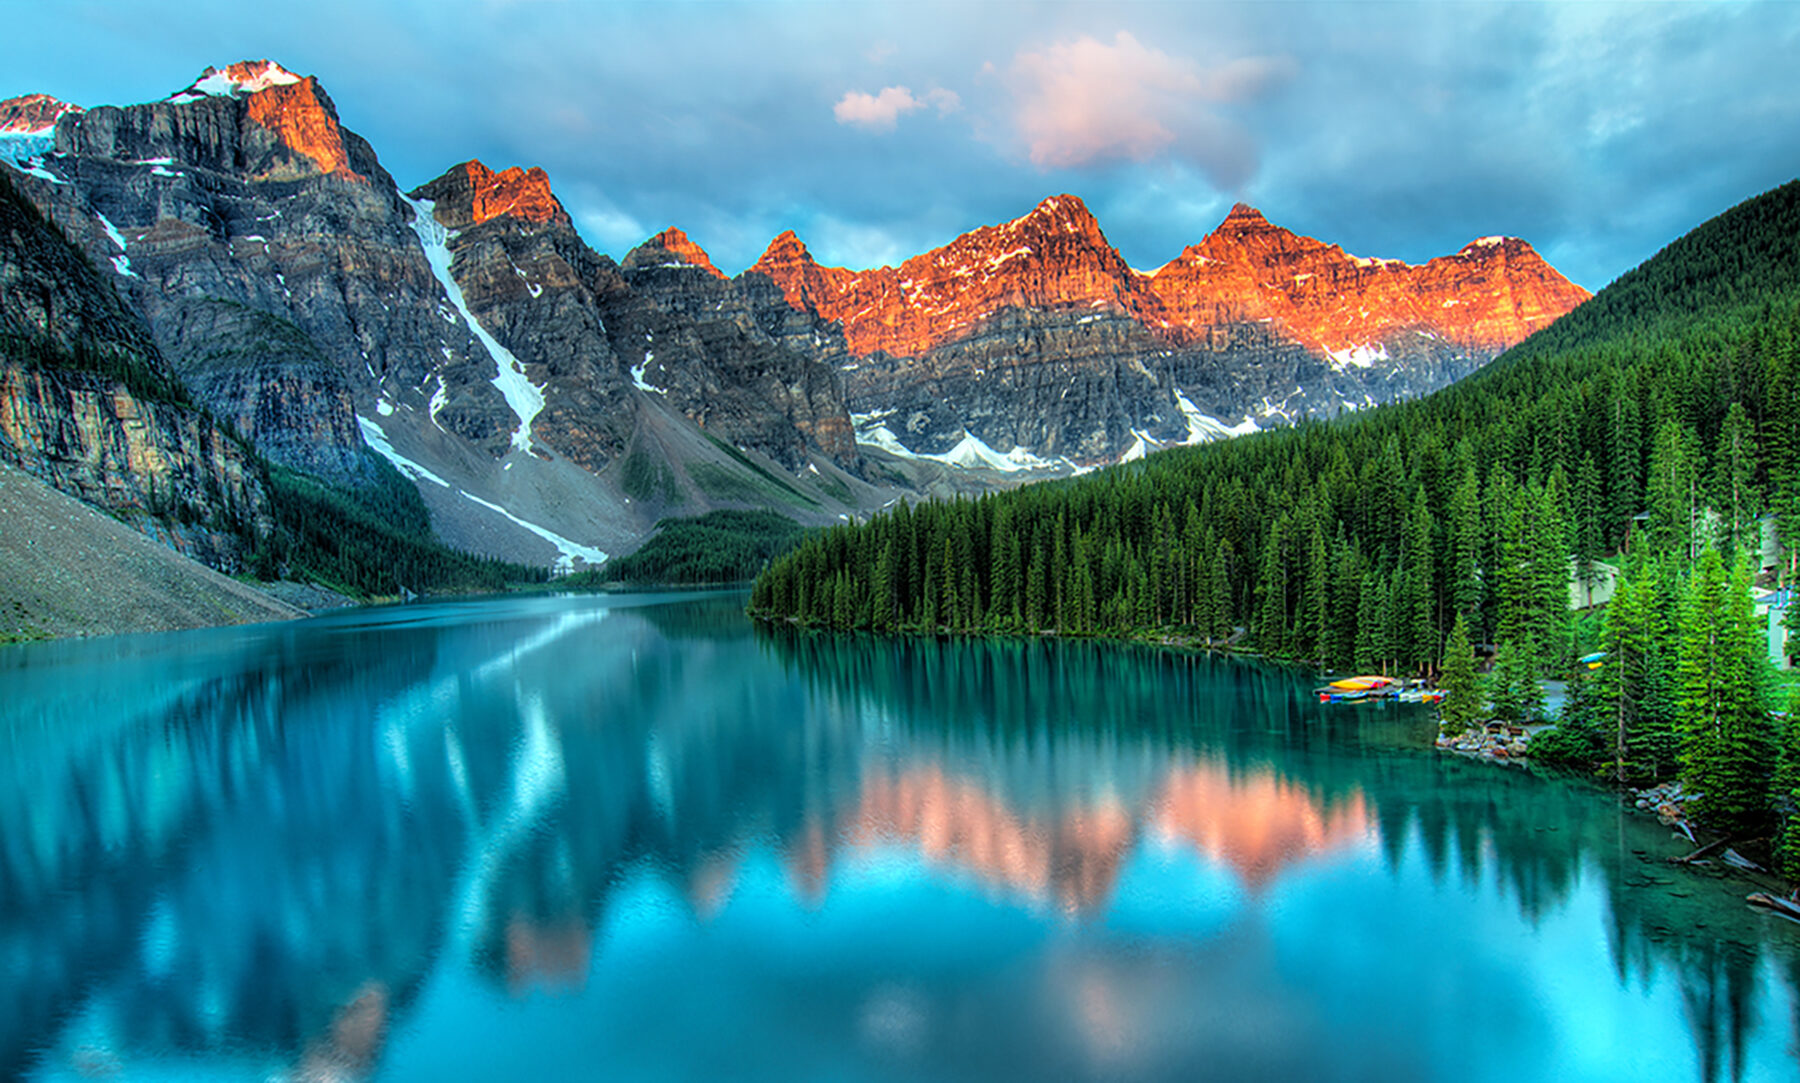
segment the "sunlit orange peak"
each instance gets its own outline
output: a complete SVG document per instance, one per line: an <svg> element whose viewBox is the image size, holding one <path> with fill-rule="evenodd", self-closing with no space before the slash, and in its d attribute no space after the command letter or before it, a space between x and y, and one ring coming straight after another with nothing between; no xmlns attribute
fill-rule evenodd
<svg viewBox="0 0 1800 1083"><path fill-rule="evenodd" d="M687 264L704 270L721 279L725 277L711 262L706 252L696 244L679 228L670 227L650 238L646 245L660 247Z"/></svg>

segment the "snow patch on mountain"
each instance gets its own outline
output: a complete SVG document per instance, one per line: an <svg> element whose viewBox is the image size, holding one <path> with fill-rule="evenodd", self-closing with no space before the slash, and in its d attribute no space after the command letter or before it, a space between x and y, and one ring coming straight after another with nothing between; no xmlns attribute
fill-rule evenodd
<svg viewBox="0 0 1800 1083"><path fill-rule="evenodd" d="M1379 361L1386 361L1390 359L1385 345L1362 344L1339 350L1326 349L1327 354L1332 358L1333 366L1341 370L1348 367L1369 368Z"/></svg>
<svg viewBox="0 0 1800 1083"><path fill-rule="evenodd" d="M946 453L918 453L907 448L887 425L879 424L865 427L867 420L888 416L892 410L869 414L853 415L853 419L860 419L855 438L858 444L875 447L901 458L935 461L963 468L985 468L1007 473L1025 471L1066 468L1073 465L1065 459L1046 460L1020 445L1003 455L966 430L961 441Z"/></svg>
<svg viewBox="0 0 1800 1083"><path fill-rule="evenodd" d="M500 514L514 523L549 542L558 549L560 555L553 570L560 574L574 571L573 561L578 558L591 566L596 566L606 561L609 557L607 553L595 547L583 545L514 515L503 507L462 490L458 490L463 497L481 506Z"/></svg>
<svg viewBox="0 0 1800 1083"><path fill-rule="evenodd" d="M1188 423L1189 430L1185 443L1189 445L1246 435L1261 430L1254 418L1247 417L1236 426L1228 426L1220 420L1202 412L1183 392L1176 390L1175 395L1177 403Z"/></svg>
<svg viewBox="0 0 1800 1083"><path fill-rule="evenodd" d="M208 97L240 97L279 85L291 85L301 81L301 77L270 61L264 61L232 65L225 69L208 67L196 81L187 88L169 97L169 101L179 104L202 100Z"/></svg>
<svg viewBox="0 0 1800 1083"><path fill-rule="evenodd" d="M376 422L358 415L357 420L365 443L392 464L404 475L417 480L428 481L452 490L472 502L501 515L510 521L552 544L560 552L554 570L560 573L573 571L573 561L578 558L590 565L597 565L607 560L609 555L596 547L584 545L517 516L502 506L462 490L429 469L399 453L387 438L385 432Z"/></svg>
<svg viewBox="0 0 1800 1083"><path fill-rule="evenodd" d="M137 278L141 277L131 269L129 260L125 254L127 247L125 239L113 224L103 215L96 212L95 216L109 238L118 248L122 254L112 257L112 262L119 275Z"/></svg>
<svg viewBox="0 0 1800 1083"><path fill-rule="evenodd" d="M400 454L388 440L383 429L373 421L358 415L357 422L365 443L373 450L384 457L403 474L416 480L425 480L446 488L453 488L448 481L421 465Z"/></svg>
<svg viewBox="0 0 1800 1083"><path fill-rule="evenodd" d="M645 372L654 359L653 351L646 350L642 361L631 369L632 384L641 390L658 394L666 394L668 390L650 384L645 378Z"/></svg>
<svg viewBox="0 0 1800 1083"><path fill-rule="evenodd" d="M402 197L414 210L413 227L429 264L449 300L470 330L485 347L496 363L497 373L491 382L501 393L519 420L519 426L513 437L513 447L528 452L532 450L531 423L545 405L542 388L531 383L524 373L523 365L483 327L468 308L462 292L451 272L452 257L447 245L450 234L433 216L434 201Z"/></svg>
<svg viewBox="0 0 1800 1083"><path fill-rule="evenodd" d="M38 158L51 152L54 146L54 127L25 132L0 132L0 160L22 165L31 159Z"/></svg>

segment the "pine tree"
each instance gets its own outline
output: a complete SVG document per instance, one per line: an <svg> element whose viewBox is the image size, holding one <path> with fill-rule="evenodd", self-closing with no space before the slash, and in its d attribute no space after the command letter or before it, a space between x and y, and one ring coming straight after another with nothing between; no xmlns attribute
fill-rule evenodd
<svg viewBox="0 0 1800 1083"><path fill-rule="evenodd" d="M1330 650L1331 626L1331 567L1330 550L1316 519L1308 538L1307 572L1301 597L1301 652L1321 667L1325 666Z"/></svg>
<svg viewBox="0 0 1800 1083"><path fill-rule="evenodd" d="M1732 402L1720 433L1709 487L1712 506L1721 517L1721 541L1732 554L1761 543L1756 531L1756 517L1760 510L1761 498L1756 482L1758 457L1754 428L1741 402Z"/></svg>
<svg viewBox="0 0 1800 1083"><path fill-rule="evenodd" d="M1440 683L1445 695L1440 704L1440 716L1445 726L1457 730L1469 729L1480 721L1485 704L1464 617L1459 613L1454 621L1444 652L1444 660Z"/></svg>
<svg viewBox="0 0 1800 1083"><path fill-rule="evenodd" d="M1207 630L1209 639L1223 642L1231 638L1233 631L1232 597L1230 576L1231 562L1231 547L1228 541L1222 539L1217 542L1215 559L1211 562L1209 591L1214 624Z"/></svg>
<svg viewBox="0 0 1800 1083"><path fill-rule="evenodd" d="M1704 820L1729 833L1754 832L1768 821L1771 756L1774 744L1768 712L1763 703L1759 652L1750 598L1748 562L1740 561L1736 570L1728 575L1716 551L1708 549L1701 557L1688 586L1683 615L1677 722L1683 783L1699 791L1698 809Z"/></svg>
<svg viewBox="0 0 1800 1083"><path fill-rule="evenodd" d="M1583 589L1582 608L1593 608L1592 592L1596 581L1596 565L1605 550L1605 513L1603 491L1598 467L1592 453L1585 454L1577 472L1572 505L1573 518L1572 537L1577 579Z"/></svg>
<svg viewBox="0 0 1800 1083"><path fill-rule="evenodd" d="M1282 655L1288 652L1286 632L1288 624L1288 588L1291 576L1283 558L1288 518L1284 515L1276 520L1264 545L1256 591L1257 641L1260 650L1269 655Z"/></svg>
<svg viewBox="0 0 1800 1083"><path fill-rule="evenodd" d="M874 630L880 632L892 631L894 623L894 577L896 562L894 543L890 540L883 544L876 566L872 586L871 625Z"/></svg>
<svg viewBox="0 0 1800 1083"><path fill-rule="evenodd" d="M1488 696L1492 704L1494 716L1503 721L1519 724L1542 721L1545 701L1543 688L1538 676L1538 664L1533 643L1528 637L1513 641L1504 641L1499 645L1494 670L1490 675Z"/></svg>
<svg viewBox="0 0 1800 1083"><path fill-rule="evenodd" d="M1660 551L1690 561L1697 553L1698 489L1699 485L1698 442L1691 429L1671 418L1658 428L1653 444L1647 497L1649 515L1648 530L1651 543Z"/></svg>
<svg viewBox="0 0 1800 1083"><path fill-rule="evenodd" d="M1634 373L1627 371L1618 382L1608 412L1608 450L1607 479L1609 492L1607 542L1609 546L1622 546L1633 518L1642 509L1643 479L1642 430L1640 407L1640 393Z"/></svg>
<svg viewBox="0 0 1800 1083"><path fill-rule="evenodd" d="M1568 526L1563 508L1566 503L1567 483L1560 466L1552 471L1550 483L1530 494L1536 500L1527 509L1530 521L1527 532L1527 564L1531 590L1528 623L1542 672L1560 672L1569 660L1568 641Z"/></svg>
<svg viewBox="0 0 1800 1083"><path fill-rule="evenodd" d="M1474 468L1470 465L1450 502L1449 518L1452 576L1451 588L1453 609L1471 623L1472 633L1477 630L1483 603L1483 584L1481 576L1481 556L1486 532L1482 519L1480 488Z"/></svg>
<svg viewBox="0 0 1800 1083"><path fill-rule="evenodd" d="M1400 661L1417 673L1427 673L1435 664L1438 634L1434 621L1432 518L1422 491L1417 496L1408 519L1402 546L1396 610L1397 625L1400 630Z"/></svg>
<svg viewBox="0 0 1800 1083"><path fill-rule="evenodd" d="M1781 728L1777 770L1774 781L1773 795L1781 818L1775 851L1777 869L1788 880L1800 883L1800 689L1795 689L1790 696L1786 718Z"/></svg>

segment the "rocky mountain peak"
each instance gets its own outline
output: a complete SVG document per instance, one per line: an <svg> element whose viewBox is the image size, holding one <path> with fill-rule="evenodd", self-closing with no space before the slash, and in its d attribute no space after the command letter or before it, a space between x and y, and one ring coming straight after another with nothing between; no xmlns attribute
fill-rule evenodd
<svg viewBox="0 0 1800 1083"><path fill-rule="evenodd" d="M1570 283L1516 238L1486 237L1419 267L1400 260L1350 255L1340 247L1275 226L1253 208L1239 202L1210 236L1155 273L1151 287L1188 338L1212 337L1215 327L1265 319L1308 348L1328 354L1338 364L1366 364L1369 358L1387 355L1386 341L1397 332L1422 333L1469 350L1491 354L1512 345L1587 298L1586 292Z"/></svg>
<svg viewBox="0 0 1800 1083"><path fill-rule="evenodd" d="M63 114L84 112L82 107L61 101L49 95L36 93L0 101L0 134L15 135L40 134L50 131Z"/></svg>
<svg viewBox="0 0 1800 1083"><path fill-rule="evenodd" d="M367 180L350 165L350 153L334 106L314 77L297 75L268 59L239 61L222 69L210 67L191 85L166 99L175 106L193 106L216 98L241 101L251 122L271 131L288 150L310 161L320 174L337 174L352 180Z"/></svg>
<svg viewBox="0 0 1800 1083"><path fill-rule="evenodd" d="M1079 197L1065 193L1044 199L1027 215L1008 224L1015 230L1035 231L1039 230L1079 234L1104 240L1098 221Z"/></svg>
<svg viewBox="0 0 1800 1083"><path fill-rule="evenodd" d="M1219 227L1220 231L1239 232L1255 229L1273 228L1266 217L1255 207L1243 202L1236 202Z"/></svg>
<svg viewBox="0 0 1800 1083"><path fill-rule="evenodd" d="M776 238L751 270L767 274L780 285L790 305L842 323L850 352L860 356L880 351L901 357L916 356L950 340L968 335L979 323L1003 309L1084 307L1145 313L1156 304L1110 244L1083 200L1065 193L1045 199L1023 217L965 232L948 244L889 267L860 271L819 267L791 231Z"/></svg>
<svg viewBox="0 0 1800 1083"><path fill-rule="evenodd" d="M768 274L768 266L781 265L798 262L815 263L808 249L793 230L785 230L772 239L762 255L750 270Z"/></svg>
<svg viewBox="0 0 1800 1083"><path fill-rule="evenodd" d="M719 279L727 278L711 262L706 252L696 244L680 228L670 227L652 237L628 256L624 265L628 268L647 264L666 265L675 263L700 269Z"/></svg>
<svg viewBox="0 0 1800 1083"><path fill-rule="evenodd" d="M222 69L209 66L191 85L171 96L169 100L178 104L199 100L206 97L228 97L237 98L255 94L273 87L298 84L304 81L302 77L267 59L239 61Z"/></svg>
<svg viewBox="0 0 1800 1083"><path fill-rule="evenodd" d="M56 125L54 149L59 156L88 156L152 165L163 159L165 177L177 166L203 169L253 182L293 182L324 176L365 184L374 176L384 184L388 180L367 143L341 126L335 106L315 78L298 76L271 61L245 61L222 69L210 68L189 87L163 100L88 111Z"/></svg>
<svg viewBox="0 0 1800 1083"><path fill-rule="evenodd" d="M1247 204L1240 202L1235 204L1219 225L1200 243L1185 250L1180 261L1231 262L1247 259L1253 262L1263 262L1275 257L1292 258L1299 256L1309 258L1325 252L1335 253L1337 258L1350 258L1334 245L1327 245L1310 237L1302 236L1269 221L1262 212Z"/></svg>
<svg viewBox="0 0 1800 1083"><path fill-rule="evenodd" d="M1485 260L1504 258L1542 260L1529 243L1518 237L1496 235L1478 238L1466 245L1456 254L1458 258Z"/></svg>
<svg viewBox="0 0 1800 1083"><path fill-rule="evenodd" d="M465 229L501 217L508 217L539 225L550 223L571 226L571 219L553 193L548 176L540 167L523 168L515 166L496 173L477 159L453 167L441 176L411 192L413 198L429 199L435 203L435 216L440 223L453 230Z"/></svg>
<svg viewBox="0 0 1800 1083"><path fill-rule="evenodd" d="M840 268L826 268L818 264L805 245L791 229L776 236L746 273L765 275L776 283L790 307L803 312L809 311L828 319L837 319L845 292L852 288L863 273ZM891 277L892 269L882 269Z"/></svg>
<svg viewBox="0 0 1800 1083"><path fill-rule="evenodd" d="M244 98L250 120L270 130L292 151L312 160L321 173L336 174L358 181L367 179L350 167L350 156L335 108L315 79L310 76L293 82L269 82Z"/></svg>

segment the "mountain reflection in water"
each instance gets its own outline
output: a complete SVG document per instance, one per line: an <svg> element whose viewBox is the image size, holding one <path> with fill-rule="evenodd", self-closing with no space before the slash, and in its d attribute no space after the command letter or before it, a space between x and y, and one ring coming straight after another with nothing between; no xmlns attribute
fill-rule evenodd
<svg viewBox="0 0 1800 1083"><path fill-rule="evenodd" d="M904 1077L1257 1075L1262 1078L1610 1078L1642 1063L1703 1080L1792 1074L1797 960L1791 928L1743 908L1741 885L1669 868L1669 834L1593 790L1423 751L1431 717L1415 708L1321 708L1303 676L1254 663L1095 643L905 641L750 628L735 598L501 599L377 610L270 628L37 646L0 655L0 1073L39 1078L148 1071L264 1078L429 1078L594 1073L634 1076ZM1599 966L1571 995L1563 966L1567 939ZM1510 1038L1471 1052L1461 1030L1472 1012ZM1646 1039L1605 1029L1647 1019L1662 1029Z"/></svg>

